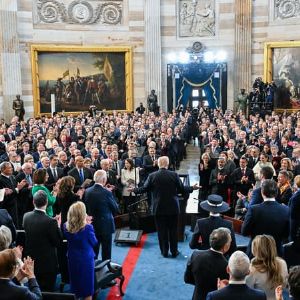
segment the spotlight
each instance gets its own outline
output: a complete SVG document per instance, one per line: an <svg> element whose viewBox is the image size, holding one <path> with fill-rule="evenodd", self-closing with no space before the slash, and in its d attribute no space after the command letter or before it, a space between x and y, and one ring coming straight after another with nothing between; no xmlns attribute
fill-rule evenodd
<svg viewBox="0 0 300 300"><path fill-rule="evenodd" d="M170 52L167 56L168 61L171 62L176 62L177 58L176 54L173 52L171 54Z"/></svg>
<svg viewBox="0 0 300 300"><path fill-rule="evenodd" d="M209 51L207 52L205 52L204 55L204 62L208 63L212 63L214 60L214 56L213 52Z"/></svg>
<svg viewBox="0 0 300 300"><path fill-rule="evenodd" d="M224 51L219 51L218 53L217 51L216 57L216 61L221 62L222 62L226 61L227 57L227 53Z"/></svg>
<svg viewBox="0 0 300 300"><path fill-rule="evenodd" d="M185 52L181 52L179 55L179 62L185 64L183 63L188 63L189 61L189 54Z"/></svg>

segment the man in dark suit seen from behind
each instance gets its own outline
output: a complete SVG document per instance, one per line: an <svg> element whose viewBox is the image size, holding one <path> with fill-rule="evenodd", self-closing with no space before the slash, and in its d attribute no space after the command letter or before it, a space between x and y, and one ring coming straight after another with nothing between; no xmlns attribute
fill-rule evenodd
<svg viewBox="0 0 300 300"><path fill-rule="evenodd" d="M102 261L109 259L111 259L112 239L112 235L115 231L114 215L115 215L120 211L111 191L106 188L107 176L107 172L103 170L99 170L95 172L94 177L95 184L87 189L86 190L84 196L85 201L88 215L93 216L93 224L95 231L96 237L98 241L97 249L95 249L96 255L98 256L100 244L102 249L101 248Z"/></svg>
<svg viewBox="0 0 300 300"><path fill-rule="evenodd" d="M182 194L185 195L192 192L195 189L199 189L197 184L192 187L185 187L176 172L168 170L169 164L169 159L167 156L163 156L158 159L158 165L159 169L157 172L151 173L142 187L129 189L136 194L141 194L150 191L152 195L152 209L155 219L156 226L158 233L159 245L162 256L167 257L170 249L173 259L179 255L178 248L177 228L178 226L178 215L180 211L178 194Z"/></svg>
<svg viewBox="0 0 300 300"><path fill-rule="evenodd" d="M273 236L276 242L277 250L279 256L283 255L282 254L282 245L283 241L287 239L289 234L289 209L287 206L279 204L275 199L277 195L278 191L277 185L275 181L268 179L263 181L261 188L261 192L264 199L264 202L258 205L249 206L241 231L244 236L250 236L251 238L248 246L247 253L251 257L251 244L256 235L267 234Z"/></svg>
<svg viewBox="0 0 300 300"><path fill-rule="evenodd" d="M60 222L46 215L46 209L48 202L46 193L43 191L39 191L34 194L33 199L35 209L31 212L25 213L23 220L23 225L26 238L25 255L29 255L35 262L35 269L36 277L42 291L54 292L54 290L58 268L57 249L61 244L62 240L62 236L60 228Z"/></svg>
<svg viewBox="0 0 300 300"><path fill-rule="evenodd" d="M252 197L251 197L249 206L251 206L257 204L263 203L263 198L261 192L261 187L257 187L259 188L254 189L252 193ZM260 178L261 184L264 180L268 179L272 179L274 173L272 168L267 166L263 167L262 167L260 171Z"/></svg>
<svg viewBox="0 0 300 300"><path fill-rule="evenodd" d="M241 251L235 251L231 256L228 263L227 271L230 277L228 283L228 280L223 280L218 283L218 288L219 290L208 293L206 300L242 300L267 300L265 293L259 290L253 289L247 286L245 280L250 271L250 263L249 259L246 254Z"/></svg>
<svg viewBox="0 0 300 300"><path fill-rule="evenodd" d="M221 214L229 210L229 205L223 201L222 196L212 194L208 196L208 199L200 204L201 208L210 213L209 217L207 218L198 219L195 226L193 235L189 244L190 248L193 249L206 250L210 248L210 244L209 239L212 231L220 227L224 227L229 229L231 234L231 239L232 241L228 253L229 257L236 249L236 243L235 234L233 229L233 225L231 221L225 220L222 218Z"/></svg>
<svg viewBox="0 0 300 300"><path fill-rule="evenodd" d="M205 300L208 293L217 289L218 279L228 279L229 277L226 269L227 265L227 261L224 255L230 248L231 240L231 234L229 228L220 227L220 228L213 230L209 237L210 249L206 250L195 250L188 261L184 277L184 282L195 285L193 296L192 300Z"/></svg>
<svg viewBox="0 0 300 300"><path fill-rule="evenodd" d="M92 180L93 178L92 173L88 168L84 167L84 159L82 156L79 156L75 157L75 168L74 168L68 172L68 175L71 176L75 179L75 183L74 192L77 192L86 179L88 179Z"/></svg>

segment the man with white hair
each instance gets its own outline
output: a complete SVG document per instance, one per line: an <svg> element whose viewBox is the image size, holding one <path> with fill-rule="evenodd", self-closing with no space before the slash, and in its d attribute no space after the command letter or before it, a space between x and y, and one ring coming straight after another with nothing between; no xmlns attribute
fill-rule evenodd
<svg viewBox="0 0 300 300"><path fill-rule="evenodd" d="M168 170L169 163L169 159L166 155L158 158L158 164L159 170L150 174L143 187L131 189L134 193L139 194L147 192L151 192L152 196L152 209L155 219L161 253L163 257L168 257L169 248L174 259L179 254L177 246L178 242L177 233L177 229L178 215L180 210L179 203L178 194L184 194L192 192L193 189L198 189L197 184L193 187L184 187L182 182L176 172Z"/></svg>
<svg viewBox="0 0 300 300"><path fill-rule="evenodd" d="M98 242L97 250L96 248L95 250L98 257L100 243L102 247L101 252L102 257L102 261L109 259L111 259L112 235L115 231L115 227L114 220L113 216L119 212L118 206L113 196L112 192L105 187L107 180L107 174L105 170L99 170L95 172L94 177L95 184L89 188L85 192L85 199L87 210L87 214L93 217L93 224Z"/></svg>
<svg viewBox="0 0 300 300"><path fill-rule="evenodd" d="M247 286L245 279L249 272L250 265L250 261L248 257L244 252L240 251L235 251L231 256L228 263L227 270L230 276L229 281L229 285L227 280L223 280L218 283L219 290L217 291L210 292L207 296L206 300L228 300L226 299L235 300L241 300L239 299L248 300L267 300L265 293L262 291L253 289Z"/></svg>

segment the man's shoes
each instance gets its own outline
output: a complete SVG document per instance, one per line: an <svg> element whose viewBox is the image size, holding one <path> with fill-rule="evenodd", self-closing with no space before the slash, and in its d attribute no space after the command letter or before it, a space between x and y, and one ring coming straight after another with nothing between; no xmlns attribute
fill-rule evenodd
<svg viewBox="0 0 300 300"><path fill-rule="evenodd" d="M168 258L168 253L161 253L161 254L164 258Z"/></svg>
<svg viewBox="0 0 300 300"><path fill-rule="evenodd" d="M176 253L172 254L172 258L176 258L180 253L178 250Z"/></svg>

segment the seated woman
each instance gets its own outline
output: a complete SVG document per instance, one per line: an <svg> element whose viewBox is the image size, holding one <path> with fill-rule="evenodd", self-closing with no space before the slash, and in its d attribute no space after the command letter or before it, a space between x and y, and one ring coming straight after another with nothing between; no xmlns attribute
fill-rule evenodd
<svg viewBox="0 0 300 300"><path fill-rule="evenodd" d="M249 189L247 196L246 196L239 192L237 194L238 199L236 204L235 211L235 219L244 220L245 216L247 212L252 194L253 189Z"/></svg>
<svg viewBox="0 0 300 300"><path fill-rule="evenodd" d="M70 279L71 291L79 298L84 298L84 300L91 300L94 293L94 262L95 254L94 249L97 245L97 241L92 224L87 224L87 218L85 206L82 202L79 201L71 205L71 206L68 212L67 223L65 223L63 228L65 236L68 242L68 250L67 254Z"/></svg>
<svg viewBox="0 0 300 300"><path fill-rule="evenodd" d="M261 290L265 292L267 296L267 300L276 300L275 293L275 288L280 285L286 288L286 282L288 274L287 266L285 261L277 256L276 244L274 238L268 235L257 235L254 239L252 243L252 252L254 256L251 262L250 270L250 274L246 278L246 283L249 287Z"/></svg>
<svg viewBox="0 0 300 300"><path fill-rule="evenodd" d="M48 174L46 170L47 169L37 169L33 174L33 179L34 185L32 188L32 195L34 195L37 191L42 190L47 194L48 204L47 208L46 209L46 214L51 217L53 217L53 206L56 200L56 193L57 195L59 180L57 183L54 187L52 193L49 190L45 185L48 179Z"/></svg>
<svg viewBox="0 0 300 300"><path fill-rule="evenodd" d="M20 266L18 262L17 256L14 250L10 249L7 249L0 252L0 286L1 296L0 298L4 300L9 299L16 299L37 300L42 299L42 295L38 284L35 278L34 271L34 263L30 257L24 259L24 264L22 267L22 272L28 279L28 287L16 285L12 280L19 271Z"/></svg>

